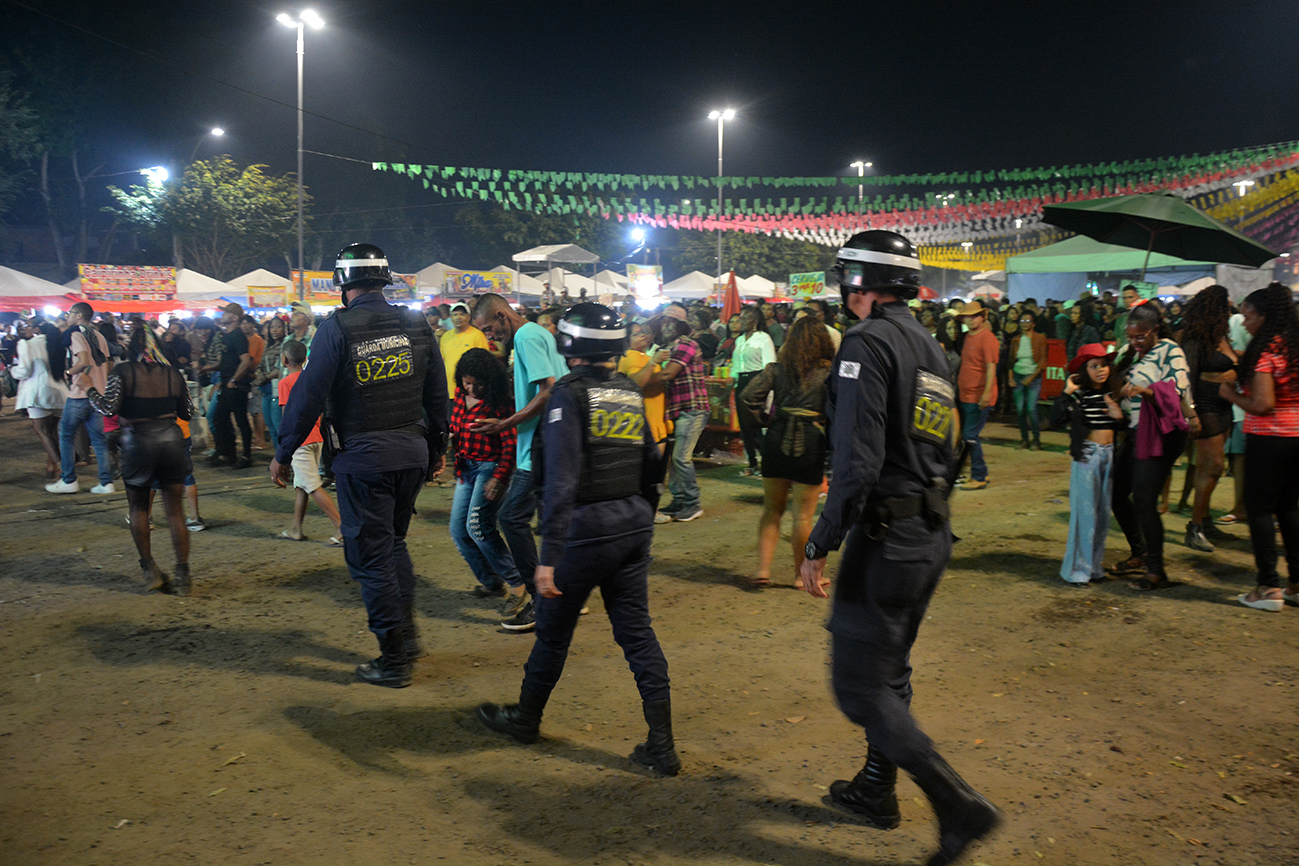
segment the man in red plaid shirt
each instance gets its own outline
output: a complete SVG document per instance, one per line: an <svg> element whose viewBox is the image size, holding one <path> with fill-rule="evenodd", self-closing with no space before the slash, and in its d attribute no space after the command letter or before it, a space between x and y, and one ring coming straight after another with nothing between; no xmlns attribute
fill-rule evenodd
<svg viewBox="0 0 1299 866"><path fill-rule="evenodd" d="M706 367L699 345L689 336L690 332L684 309L676 305L670 305L665 312L667 319L662 325L659 340L666 348L660 350L655 359L663 368L654 378L665 384L667 417L674 422L674 441L669 482L672 501L655 516L655 523L688 522L703 516L696 473L692 463L693 452L710 414L710 406L705 383Z"/></svg>

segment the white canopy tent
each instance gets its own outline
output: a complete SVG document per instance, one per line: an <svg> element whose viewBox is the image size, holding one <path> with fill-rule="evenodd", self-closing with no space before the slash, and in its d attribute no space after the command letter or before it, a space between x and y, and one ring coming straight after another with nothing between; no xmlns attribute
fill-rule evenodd
<svg viewBox="0 0 1299 866"><path fill-rule="evenodd" d="M630 291L629 287L630 283L626 276L609 270L602 270L597 273L594 278L596 283L601 283L611 287L616 291L626 292Z"/></svg>
<svg viewBox="0 0 1299 866"><path fill-rule="evenodd" d="M445 279L447 270L460 270L450 265L438 262L424 268L417 272L417 293L424 297L442 294L445 287Z"/></svg>
<svg viewBox="0 0 1299 866"><path fill-rule="evenodd" d="M755 274L745 278L737 278L737 288L741 296L747 298L770 298L776 296L776 286L774 282L764 277Z"/></svg>
<svg viewBox="0 0 1299 866"><path fill-rule="evenodd" d="M188 269L178 269L176 272L177 300L186 304L197 302L218 301L228 296L236 297L239 293L234 291L231 285ZM246 287L242 292L246 297Z"/></svg>
<svg viewBox="0 0 1299 866"><path fill-rule="evenodd" d="M556 244L540 246L512 255L513 262L545 264L549 269L554 263L565 264L596 264L599 260L599 256L574 244Z"/></svg>
<svg viewBox="0 0 1299 866"><path fill-rule="evenodd" d="M259 268L228 281L226 285L242 291L245 295L248 287L282 287L294 290L295 284L287 277L278 275L265 269Z"/></svg>
<svg viewBox="0 0 1299 866"><path fill-rule="evenodd" d="M663 294L673 300L702 299L714 294L717 290L715 277L698 271L693 271L663 286Z"/></svg>
<svg viewBox="0 0 1299 866"><path fill-rule="evenodd" d="M545 285L541 280L523 273L506 265L501 265L491 269L494 272L511 274L511 283L516 293L522 296L540 297L544 291Z"/></svg>
<svg viewBox="0 0 1299 866"><path fill-rule="evenodd" d="M64 298L70 291L75 292L79 291L79 283L72 289L28 274L5 267L0 267L0 310L15 312L24 310L29 307L39 307L55 303L68 303Z"/></svg>

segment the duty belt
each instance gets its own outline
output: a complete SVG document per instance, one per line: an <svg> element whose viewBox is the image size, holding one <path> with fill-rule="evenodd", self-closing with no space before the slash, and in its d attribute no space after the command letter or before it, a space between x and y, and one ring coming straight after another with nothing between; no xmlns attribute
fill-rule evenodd
<svg viewBox="0 0 1299 866"><path fill-rule="evenodd" d="M933 484L921 492L910 496L885 498L868 502L862 510L860 523L867 527L867 534L873 538L882 538L890 522L911 517L923 516L932 528L936 528L949 520L950 508L947 500L949 488L945 480L935 478Z"/></svg>

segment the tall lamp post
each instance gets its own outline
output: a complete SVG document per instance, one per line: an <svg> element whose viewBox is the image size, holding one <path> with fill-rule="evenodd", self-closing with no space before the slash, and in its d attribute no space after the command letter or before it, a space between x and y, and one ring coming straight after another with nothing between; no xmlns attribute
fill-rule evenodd
<svg viewBox="0 0 1299 866"><path fill-rule="evenodd" d="M718 199L717 216L719 223L717 231L717 259L718 279L720 283L722 272L722 231L720 227L720 222L723 211L723 129L725 121L733 119L736 113L734 109L712 110L707 117L711 120L716 120L718 129Z"/></svg>
<svg viewBox="0 0 1299 866"><path fill-rule="evenodd" d="M312 10L305 10L295 19L285 13L279 14L276 19L279 23L297 30L296 50L297 54L297 199L298 210L297 219L298 245L298 297L300 301L305 298L304 249L303 124L303 90L304 30L307 25L317 30L324 26L324 21Z"/></svg>
<svg viewBox="0 0 1299 866"><path fill-rule="evenodd" d="M850 166L857 169L858 177L863 179L865 169L871 167L874 163L867 161L855 161L850 164ZM858 206L859 226L860 228L864 197L864 183L859 183L859 193Z"/></svg>
<svg viewBox="0 0 1299 866"><path fill-rule="evenodd" d="M208 137L219 138L225 134L225 130L220 127L214 127L201 136L196 143L189 159L189 163L193 163L198 151L202 144Z"/></svg>

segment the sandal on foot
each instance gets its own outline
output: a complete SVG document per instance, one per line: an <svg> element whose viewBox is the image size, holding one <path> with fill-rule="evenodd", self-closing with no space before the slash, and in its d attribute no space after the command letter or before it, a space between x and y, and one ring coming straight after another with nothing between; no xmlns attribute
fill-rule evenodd
<svg viewBox="0 0 1299 866"><path fill-rule="evenodd" d="M1141 574L1145 572L1145 561L1144 557L1134 556L1128 559L1115 563L1105 570L1116 576L1121 576L1131 574Z"/></svg>
<svg viewBox="0 0 1299 866"><path fill-rule="evenodd" d="M279 533L278 537L282 539L296 541L304 541L308 540L305 535L298 537L291 535L287 529Z"/></svg>
<svg viewBox="0 0 1299 866"><path fill-rule="evenodd" d="M748 579L748 584L750 588L766 588L772 585L769 577L755 576L750 576Z"/></svg>
<svg viewBox="0 0 1299 866"><path fill-rule="evenodd" d="M330 537L325 546L340 548L344 546L343 540L339 537Z"/></svg>
<svg viewBox="0 0 1299 866"><path fill-rule="evenodd" d="M1217 518L1214 522L1219 525L1232 525L1245 522L1242 519L1234 514L1228 513Z"/></svg>
<svg viewBox="0 0 1299 866"><path fill-rule="evenodd" d="M1170 588L1177 585L1165 577L1158 576L1148 572L1146 575L1135 581L1129 583L1129 587L1138 591L1155 591Z"/></svg>
<svg viewBox="0 0 1299 866"><path fill-rule="evenodd" d="M1236 600L1244 606L1254 609L1272 612L1280 612L1283 608L1285 603L1282 598L1274 598L1262 597L1251 601L1249 598L1250 594L1240 594L1236 596Z"/></svg>

